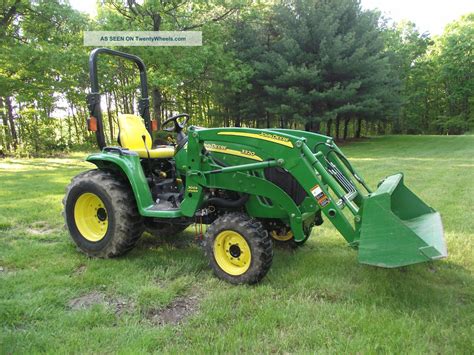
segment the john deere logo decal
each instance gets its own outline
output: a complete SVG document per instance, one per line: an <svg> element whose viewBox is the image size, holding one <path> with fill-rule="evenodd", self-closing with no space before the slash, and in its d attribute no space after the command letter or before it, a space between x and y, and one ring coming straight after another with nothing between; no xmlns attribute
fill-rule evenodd
<svg viewBox="0 0 474 355"><path fill-rule="evenodd" d="M204 145L207 150L227 150L227 148L226 146L212 143L206 143Z"/></svg>
<svg viewBox="0 0 474 355"><path fill-rule="evenodd" d="M270 134L263 132L259 134L261 135L261 136L269 139L274 140L285 142L289 142L289 139L285 137L280 136L275 134Z"/></svg>
<svg viewBox="0 0 474 355"><path fill-rule="evenodd" d="M209 151L214 152L233 155L236 156L244 157L250 159L258 161L263 161L262 157L257 156L255 152L246 149L238 150L231 149L224 145L222 145L211 143L208 143L204 144L205 149Z"/></svg>
<svg viewBox="0 0 474 355"><path fill-rule="evenodd" d="M258 133L240 132L224 131L220 131L222 132L218 132L218 135L237 136L247 137L254 138L271 142L286 146L286 147L293 148L293 144L288 138L275 134L263 132Z"/></svg>

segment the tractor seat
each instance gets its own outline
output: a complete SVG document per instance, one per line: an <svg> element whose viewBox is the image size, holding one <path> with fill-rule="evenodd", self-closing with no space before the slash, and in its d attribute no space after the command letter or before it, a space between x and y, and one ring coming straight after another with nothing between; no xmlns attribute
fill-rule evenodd
<svg viewBox="0 0 474 355"><path fill-rule="evenodd" d="M142 158L148 158L147 148L151 159L152 158L171 158L175 155L175 150L173 146L160 146L152 150L152 139L143 122L142 118L136 115L128 114L122 114L118 116L119 136L118 142L121 146L137 153ZM145 136L145 142L144 141L143 136ZM146 149L145 147L145 143L146 141Z"/></svg>

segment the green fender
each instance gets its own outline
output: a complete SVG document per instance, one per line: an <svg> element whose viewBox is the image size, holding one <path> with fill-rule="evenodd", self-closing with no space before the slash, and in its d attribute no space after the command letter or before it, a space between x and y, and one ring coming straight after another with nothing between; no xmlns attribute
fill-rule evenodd
<svg viewBox="0 0 474 355"><path fill-rule="evenodd" d="M132 188L140 215L147 215L147 208L153 206L153 200L147 181L140 163L140 159L138 155L130 152L126 155L109 152L102 152L89 155L85 160L96 165L99 169L119 171L126 176Z"/></svg>

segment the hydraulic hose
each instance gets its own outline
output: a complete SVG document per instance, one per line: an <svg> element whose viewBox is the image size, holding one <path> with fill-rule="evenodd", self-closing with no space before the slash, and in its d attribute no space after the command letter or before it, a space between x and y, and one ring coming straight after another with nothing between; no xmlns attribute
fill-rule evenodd
<svg viewBox="0 0 474 355"><path fill-rule="evenodd" d="M202 205L204 207L209 205L213 205L218 207L229 208L237 208L241 207L247 202L249 198L249 194L243 194L239 199L235 200L228 200L223 198L215 197L210 198L204 201Z"/></svg>

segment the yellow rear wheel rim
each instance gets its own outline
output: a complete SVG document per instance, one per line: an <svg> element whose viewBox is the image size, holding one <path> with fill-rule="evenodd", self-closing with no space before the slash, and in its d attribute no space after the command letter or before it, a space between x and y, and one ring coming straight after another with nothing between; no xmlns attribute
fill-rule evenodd
<svg viewBox="0 0 474 355"><path fill-rule="evenodd" d="M214 242L214 247L213 245L215 259L220 268L226 273L235 276L243 275L249 268L251 263L251 250L246 240L240 233L230 230L225 230L218 234Z"/></svg>
<svg viewBox="0 0 474 355"><path fill-rule="evenodd" d="M101 240L105 237L108 227L108 214L104 204L100 197L93 193L88 192L81 195L76 201L74 209L74 219L78 230L85 239L92 242L96 242Z"/></svg>
<svg viewBox="0 0 474 355"><path fill-rule="evenodd" d="M278 234L277 231L273 230L271 233L272 238L278 241L288 241L292 239L293 238L293 234L291 230L289 231L285 234Z"/></svg>

